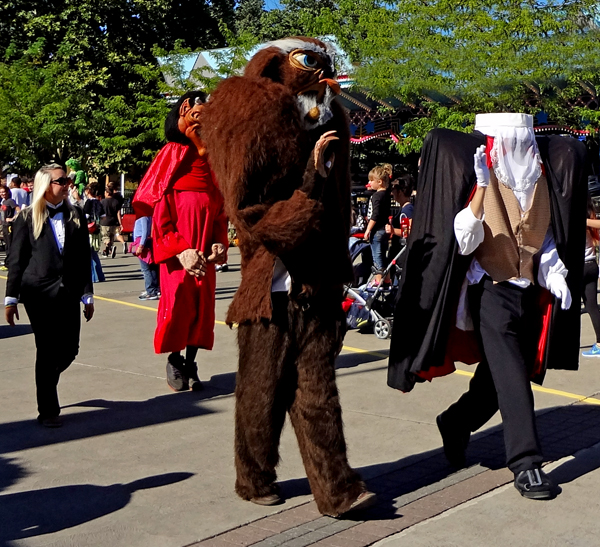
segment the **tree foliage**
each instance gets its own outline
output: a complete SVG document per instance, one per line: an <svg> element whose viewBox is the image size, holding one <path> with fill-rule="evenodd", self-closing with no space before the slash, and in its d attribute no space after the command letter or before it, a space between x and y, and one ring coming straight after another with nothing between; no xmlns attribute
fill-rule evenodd
<svg viewBox="0 0 600 547"><path fill-rule="evenodd" d="M516 111L534 113L544 111L556 123L578 126L582 119L597 120L596 112L583 107L573 108L574 100L591 89L594 95L598 80L599 54L597 46L599 34L593 20L598 3L587 0L548 0L543 2L532 0L468 0L461 2L417 0L397 0L390 2L375 2L371 0L338 0L335 10L323 10L319 18L321 32L335 32L342 44L360 65L355 74L357 84L380 97L397 96L409 104L420 103L428 106L430 118L415 120L405 125L399 147L402 152L419 150L426 130L438 126L471 130L475 112Z"/></svg>
<svg viewBox="0 0 600 547"><path fill-rule="evenodd" d="M234 0L22 0L0 3L3 15L0 21L0 159L22 169L33 169L51 157L64 160L71 155L82 158L91 171L124 170L145 164L161 144L163 122L168 106L159 89L162 75L154 55L154 46L172 49L176 43L189 48L207 48L225 45L221 24L233 25Z"/></svg>

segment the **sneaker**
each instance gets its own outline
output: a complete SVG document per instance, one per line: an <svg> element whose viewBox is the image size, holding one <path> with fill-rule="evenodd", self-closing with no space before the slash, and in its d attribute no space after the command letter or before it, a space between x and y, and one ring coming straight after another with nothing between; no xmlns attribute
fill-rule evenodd
<svg viewBox="0 0 600 547"><path fill-rule="evenodd" d="M529 499L542 500L548 500L553 499L561 492L561 488L552 481L549 476L544 473L538 466L532 468L515 474L514 486L522 496Z"/></svg>
<svg viewBox="0 0 600 547"><path fill-rule="evenodd" d="M581 355L584 357L600 357L600 345L596 342L589 350L583 351Z"/></svg>
<svg viewBox="0 0 600 547"><path fill-rule="evenodd" d="M228 264L224 264L220 265L216 265L215 270L216 268L216 272L227 272L228 270Z"/></svg>
<svg viewBox="0 0 600 547"><path fill-rule="evenodd" d="M127 249L127 244L125 243L123 243L123 254L126 255L128 254Z"/></svg>
<svg viewBox="0 0 600 547"><path fill-rule="evenodd" d="M116 246L113 245L113 246L110 253L111 258L115 259L117 251Z"/></svg>
<svg viewBox="0 0 600 547"><path fill-rule="evenodd" d="M0 270L3 271L8 271L8 267L5 266L5 265L1 265L3 266L0 266Z"/></svg>
<svg viewBox="0 0 600 547"><path fill-rule="evenodd" d="M139 296L138 298L140 299L140 300L145 298L148 294L147 291L143 291Z"/></svg>
<svg viewBox="0 0 600 547"><path fill-rule="evenodd" d="M170 355L166 366L167 378L167 383L172 390L178 392L189 390L189 381L184 372L184 358L180 355Z"/></svg>

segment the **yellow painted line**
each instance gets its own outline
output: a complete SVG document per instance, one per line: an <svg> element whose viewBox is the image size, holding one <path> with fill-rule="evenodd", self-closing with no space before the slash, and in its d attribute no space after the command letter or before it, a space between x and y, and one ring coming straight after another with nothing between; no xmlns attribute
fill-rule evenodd
<svg viewBox="0 0 600 547"><path fill-rule="evenodd" d="M596 405L600 405L600 399L579 395L564 391L541 387L533 384L532 389L535 391L559 396ZM119 304L131 307L157 312L157 309L151 307L109 298L94 295L95 299ZM366 354L387 359L388 355L378 352L347 346L343 346L343 350L355 353ZM455 374L469 377L473 377L473 373L456 369ZM220 321L215 321L216 324L223 325L227 323ZM0 276L0 278L7 279L7 276Z"/></svg>
<svg viewBox="0 0 600 547"><path fill-rule="evenodd" d="M116 303L123 305L140 309L149 310L157 313L157 309L152 307L131 303L119 300L102 297L94 294L94 299L99 300Z"/></svg>
<svg viewBox="0 0 600 547"><path fill-rule="evenodd" d="M389 356L388 355L378 352L347 346L343 346L342 349L343 350L355 353L366 354L382 358L386 358Z"/></svg>
<svg viewBox="0 0 600 547"><path fill-rule="evenodd" d="M103 297L94 294L94 298L100 300L123 305L140 309L149 310L155 312L159 311L155 308L148 306L144 306L139 304L131 303L125 301ZM215 323L221 325L226 325L226 323L221 321L216 320Z"/></svg>
<svg viewBox="0 0 600 547"><path fill-rule="evenodd" d="M554 395L561 396L567 398L574 399L580 402L584 401L591 404L600 405L600 399L575 394L559 390L557 390L536 385L532 385L532 389L535 391ZM455 374L469 377L473 377L474 373L456 369Z"/></svg>

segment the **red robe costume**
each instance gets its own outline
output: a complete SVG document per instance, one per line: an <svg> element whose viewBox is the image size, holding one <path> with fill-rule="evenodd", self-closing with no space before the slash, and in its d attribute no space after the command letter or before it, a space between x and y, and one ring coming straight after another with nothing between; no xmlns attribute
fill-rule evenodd
<svg viewBox="0 0 600 547"><path fill-rule="evenodd" d="M187 249L193 248L203 252L205 257L210 256L212 243L221 243L228 247L227 222L223 207L223 198L215 183L206 157L200 157L195 146L188 146L170 142L160 151L140 184L134 203L134 208L139 215L146 215L153 210L153 249L155 261L160 264L160 282L161 292L154 343L156 353L167 353L181 351L188 345L209 350L213 347L214 338L216 278L214 264L207 264L205 276L198 279L187 273L177 258L178 254Z"/></svg>

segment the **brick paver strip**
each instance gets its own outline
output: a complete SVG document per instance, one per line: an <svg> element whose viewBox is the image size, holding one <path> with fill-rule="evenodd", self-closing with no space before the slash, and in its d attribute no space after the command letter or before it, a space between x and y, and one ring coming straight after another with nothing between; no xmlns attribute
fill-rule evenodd
<svg viewBox="0 0 600 547"><path fill-rule="evenodd" d="M304 547L311 545L322 547L365 547L513 481L513 475L505 466L502 429L497 427L472 437L468 452L469 461L479 461L483 463L455 472L447 464L441 450L432 451L420 459L413 457L407 458L405 465L386 464L386 472L367 482L369 487L378 494L379 505L360 515L362 520L338 520L320 515L313 501L266 517L187 547ZM538 430L547 461L557 460L593 445L600 440L599 408L581 402L538 414Z"/></svg>

